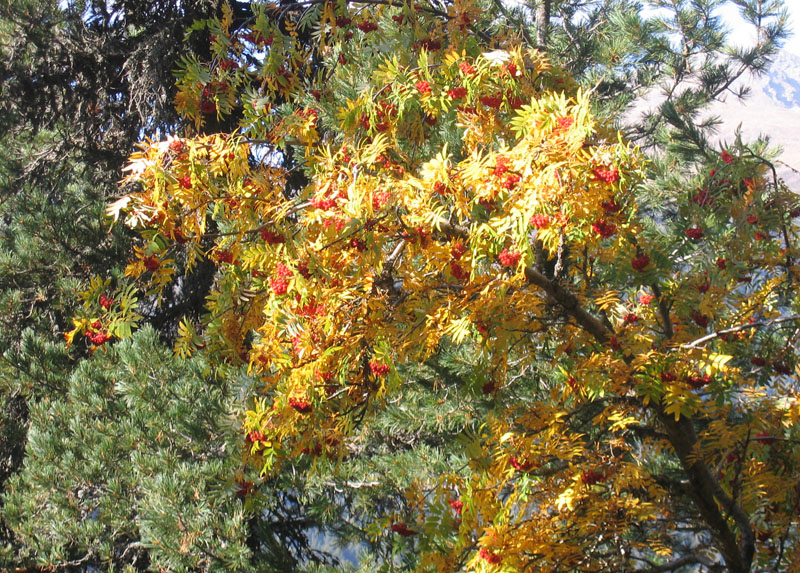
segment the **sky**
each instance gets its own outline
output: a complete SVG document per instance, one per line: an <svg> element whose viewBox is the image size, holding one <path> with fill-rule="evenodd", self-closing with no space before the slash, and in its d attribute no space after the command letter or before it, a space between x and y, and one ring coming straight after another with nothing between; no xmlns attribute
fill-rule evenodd
<svg viewBox="0 0 800 573"><path fill-rule="evenodd" d="M793 31L791 36L784 45L784 49L800 56L800 0L785 0L785 4L790 16L790 29ZM719 12L728 25L736 35L741 33L743 38L752 43L753 38L752 34L747 26L738 14L739 10L736 6L729 4Z"/></svg>

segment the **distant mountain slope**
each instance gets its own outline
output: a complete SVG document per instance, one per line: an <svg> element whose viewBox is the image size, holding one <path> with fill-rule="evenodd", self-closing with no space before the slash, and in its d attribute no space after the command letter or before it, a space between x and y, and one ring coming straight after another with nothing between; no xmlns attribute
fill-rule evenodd
<svg viewBox="0 0 800 573"><path fill-rule="evenodd" d="M711 107L709 114L722 120L718 133L719 145L734 141L736 128L740 126L744 141L751 141L763 134L768 136L773 145L783 150L776 167L779 175L790 187L800 193L800 56L784 50L776 58L768 73L758 78L746 78L745 82L750 88L750 94L742 101L732 93L723 97L723 101L719 102ZM629 118L637 118L645 109L651 109L658 104L653 99L646 97L630 110Z"/></svg>
<svg viewBox="0 0 800 573"><path fill-rule="evenodd" d="M777 166L779 175L796 191L800 193L800 173L794 170L800 171L800 57L784 50L778 56L767 74L758 78L748 80L751 90L750 95L744 100L739 100L731 94L726 100L712 107L711 113L724 121L719 132L721 141L733 141L736 127L740 125L744 140L750 140L762 135L767 135L773 144L784 149Z"/></svg>

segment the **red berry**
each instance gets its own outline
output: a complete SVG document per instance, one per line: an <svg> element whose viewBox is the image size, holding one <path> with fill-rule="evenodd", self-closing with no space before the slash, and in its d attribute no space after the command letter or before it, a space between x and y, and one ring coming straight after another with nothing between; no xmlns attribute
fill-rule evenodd
<svg viewBox="0 0 800 573"><path fill-rule="evenodd" d="M390 369L389 365L379 362L369 362L369 366L371 371L373 375L378 376L384 376L389 373Z"/></svg>
<svg viewBox="0 0 800 573"><path fill-rule="evenodd" d="M691 317L695 324L701 328L706 328L709 323L709 317L695 310L691 311Z"/></svg>
<svg viewBox="0 0 800 573"><path fill-rule="evenodd" d="M764 432L755 435L755 440L763 444L767 445L772 444L776 442L776 438L768 433Z"/></svg>
<svg viewBox="0 0 800 573"><path fill-rule="evenodd" d="M605 169L598 167L593 170L593 173L595 180L603 181L610 184L618 181L620 177L619 172L617 168Z"/></svg>
<svg viewBox="0 0 800 573"><path fill-rule="evenodd" d="M285 242L285 237L279 233L269 230L263 227L260 232L260 236L266 243L270 245L281 244Z"/></svg>
<svg viewBox="0 0 800 573"><path fill-rule="evenodd" d="M472 75L476 73L476 68L470 64L466 62L462 62L458 65L462 73L467 76Z"/></svg>
<svg viewBox="0 0 800 573"><path fill-rule="evenodd" d="M518 458L515 456L511 456L509 459L509 465L510 465L517 470L523 472L528 472L534 467L534 463L530 461L526 458Z"/></svg>
<svg viewBox="0 0 800 573"><path fill-rule="evenodd" d="M303 414L313 412L313 406L306 401L294 398L290 398L288 402L290 407L294 409L298 412Z"/></svg>
<svg viewBox="0 0 800 573"><path fill-rule="evenodd" d="M521 179L520 175L512 173L508 173L505 177L501 185L505 189L509 190L514 188Z"/></svg>
<svg viewBox="0 0 800 573"><path fill-rule="evenodd" d="M501 155L497 155L495 162L495 167L493 171L493 175L498 178L504 175L509 170L510 164L510 160L508 157Z"/></svg>
<svg viewBox="0 0 800 573"><path fill-rule="evenodd" d="M372 21L365 20L358 23L357 26L362 32L367 33L374 31L378 29L378 24Z"/></svg>
<svg viewBox="0 0 800 573"><path fill-rule="evenodd" d="M662 372L659 376L661 381L664 382L671 382L677 380L676 376L671 373L667 372Z"/></svg>
<svg viewBox="0 0 800 573"><path fill-rule="evenodd" d="M161 262L153 254L144 258L143 262L146 269L147 270L152 272L159 268Z"/></svg>
<svg viewBox="0 0 800 573"><path fill-rule="evenodd" d="M727 164L731 163L734 159L732 155L726 151L722 151L721 156L722 160Z"/></svg>
<svg viewBox="0 0 800 573"><path fill-rule="evenodd" d="M766 365L766 361L767 360L762 357L757 356L750 358L750 363L755 366L758 367L762 367Z"/></svg>
<svg viewBox="0 0 800 573"><path fill-rule="evenodd" d="M510 251L505 248L498 254L498 259L503 266L516 267L521 257L521 253L514 251Z"/></svg>
<svg viewBox="0 0 800 573"><path fill-rule="evenodd" d="M616 227L614 224L606 222L605 220L598 220L592 224L592 228L596 234L604 238L608 238L612 236L616 233Z"/></svg>
<svg viewBox="0 0 800 573"><path fill-rule="evenodd" d="M502 103L502 95L497 94L495 95L487 96L483 96L479 98L480 102L486 106L490 108L496 109L500 107Z"/></svg>
<svg viewBox="0 0 800 573"><path fill-rule="evenodd" d="M537 229L543 229L549 227L550 223L550 217L546 215L536 214L531 217L530 224Z"/></svg>
<svg viewBox="0 0 800 573"><path fill-rule="evenodd" d="M634 258L630 261L633 269L639 272L643 272L647 268L650 263L650 257L646 254Z"/></svg>
<svg viewBox="0 0 800 573"><path fill-rule="evenodd" d="M422 94L426 94L431 93L432 90L429 82L422 80L424 81L419 81L414 84L415 88Z"/></svg>
<svg viewBox="0 0 800 573"><path fill-rule="evenodd" d="M574 123L574 118L568 116L564 116L556 119L557 131L563 131L569 129Z"/></svg>
<svg viewBox="0 0 800 573"><path fill-rule="evenodd" d="M606 479L603 473L593 470L584 470L581 475L581 482L586 485L594 485L602 482Z"/></svg>
<svg viewBox="0 0 800 573"><path fill-rule="evenodd" d="M273 292L276 296L280 296L286 294L288 287L288 280L284 277L278 276L276 277L272 277L269 279L271 288Z"/></svg>
<svg viewBox="0 0 800 573"><path fill-rule="evenodd" d="M404 523L393 523L391 526L391 530L396 533L404 537L408 537L410 536L417 535L416 531L411 529Z"/></svg>
<svg viewBox="0 0 800 573"><path fill-rule="evenodd" d="M99 299L99 303L102 308L106 310L108 310L113 304L115 302L114 299L106 297L104 293L100 295Z"/></svg>
<svg viewBox="0 0 800 573"><path fill-rule="evenodd" d="M685 235L691 239L696 241L703 237L704 233L700 227L690 228L685 230Z"/></svg>
<svg viewBox="0 0 800 573"><path fill-rule="evenodd" d="M452 99L458 99L463 97L467 95L467 89L458 85L457 87L451 89L446 92L448 96Z"/></svg>
<svg viewBox="0 0 800 573"><path fill-rule="evenodd" d="M453 508L457 515L461 515L464 503L460 500L456 499L450 499L449 501L448 499L448 504Z"/></svg>
<svg viewBox="0 0 800 573"><path fill-rule="evenodd" d="M712 379L708 374L703 376L687 376L685 380L690 387L694 389L698 389L711 383Z"/></svg>
<svg viewBox="0 0 800 573"><path fill-rule="evenodd" d="M479 552L479 556L486 561L491 564L499 564L502 560L501 556L493 553L485 548L481 548Z"/></svg>
<svg viewBox="0 0 800 573"><path fill-rule="evenodd" d="M451 255L455 260L459 260L465 254L467 250L467 246L461 241L456 241L451 248Z"/></svg>
<svg viewBox="0 0 800 573"><path fill-rule="evenodd" d="M779 360L775 360L772 364L773 369L776 373L784 375L792 375L792 368L785 362Z"/></svg>

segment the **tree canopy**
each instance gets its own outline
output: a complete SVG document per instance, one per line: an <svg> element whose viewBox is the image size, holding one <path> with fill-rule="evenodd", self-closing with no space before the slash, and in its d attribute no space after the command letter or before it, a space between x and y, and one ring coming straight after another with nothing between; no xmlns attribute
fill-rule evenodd
<svg viewBox="0 0 800 573"><path fill-rule="evenodd" d="M790 570L800 562L796 513L800 504L798 429L798 199L775 176L766 142L733 141L716 148L699 113L746 72L764 70L786 28L780 2L741 2L759 37L753 48L729 49L713 12L719 1L648 2L655 15L643 17L640 2L545 2L532 5L532 22L523 9L468 1L448 3L234 3L190 27L188 40L208 39L210 48L182 56L175 101L184 131L144 138L124 169L123 193L107 207L110 218L137 231L132 258L124 269L89 281L66 341L92 357L136 371L136 346L114 346L162 304L186 315L176 328L174 361L199 354L243 401L237 493L250 515L261 516L279 481L300 471L308 500L343 519L329 534L370 544L374 567L493 571L754 570ZM241 536L222 522L230 553L192 564L154 550L150 557L171 567L241 567ZM637 90L663 90L656 111L622 133L619 113ZM206 271L204 314L177 303L200 268ZM187 399L204 387L192 361L175 385ZM110 388L132 404L139 391L127 383L124 368ZM178 397L180 421L190 424L197 412ZM74 385L87 376L78 371L58 408L70 407ZM157 542L170 542L173 525L161 521ZM315 559L314 552L288 558L294 568ZM210 462L199 471L210 480L224 467ZM215 410L223 409L228 392L208 398ZM39 441L30 443L31 456L48 459ZM212 423L208 448L225 439ZM173 449L149 446L170 461ZM380 461L386 453L409 470ZM334 493L329 506L314 497ZM110 402L108 420L121 416ZM145 431L138 440L162 439Z"/></svg>

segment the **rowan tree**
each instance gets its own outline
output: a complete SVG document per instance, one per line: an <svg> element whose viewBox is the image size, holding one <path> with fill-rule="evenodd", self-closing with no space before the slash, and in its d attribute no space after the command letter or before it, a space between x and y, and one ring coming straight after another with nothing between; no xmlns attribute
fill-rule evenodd
<svg viewBox="0 0 800 573"><path fill-rule="evenodd" d="M708 50L677 61L689 64L697 54L706 84L669 94L662 118L680 133L680 151L694 150L696 161L668 180L651 178L647 158L610 127L569 73L508 32L489 35L481 24L491 18L474 2L457 2L449 6L312 3L302 7L253 4L251 18L239 22L233 10L203 24L212 33L212 60L185 60L176 106L197 128L232 115L240 119L236 132L145 140L126 168L126 183L139 186L110 206L110 215L140 231L142 240L125 272L155 297L175 283L177 270L212 261L218 270L204 320L182 322L175 351L182 356L201 351L225 370L245 367L257 381L244 423L245 459L267 477L295 464L314 469L355 456L353 435L422 378L407 375L414 364L428 364L453 348L469 357L467 373L432 383L444 402L455 392L486 399L475 431L461 435L467 463L419 478L406 491L405 516L388 506L369 531L403 538L418 567L442 570L676 570L685 566L711 570L790 569L798 565L798 398L797 199L776 179L762 148L737 141L714 151L691 120L702 103L720 94ZM96 281L84 294L85 306L67 340L85 339L97 349L128 333L135 320L135 295L124 282ZM767 58L782 30L766 21L773 4L759 12L765 40L747 57ZM685 46L692 46L687 3L673 3ZM676 156L666 154L653 165L675 169Z"/></svg>

